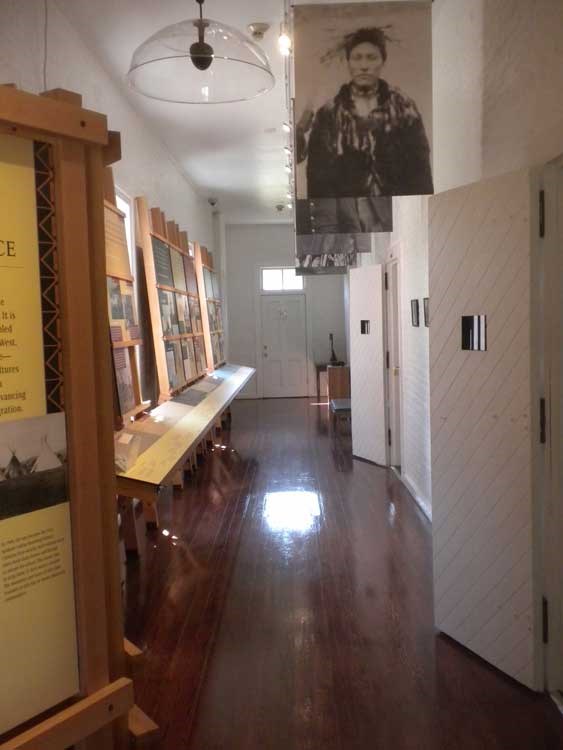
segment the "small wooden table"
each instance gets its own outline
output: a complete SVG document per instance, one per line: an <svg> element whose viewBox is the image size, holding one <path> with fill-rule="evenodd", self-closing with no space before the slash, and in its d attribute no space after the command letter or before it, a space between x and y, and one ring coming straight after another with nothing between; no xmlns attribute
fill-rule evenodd
<svg viewBox="0 0 563 750"><path fill-rule="evenodd" d="M315 363L316 372L317 392L317 400L320 401L321 394L320 393L320 374L323 372L327 372L327 367L339 367L344 366L344 362L326 362L324 363Z"/></svg>
<svg viewBox="0 0 563 750"><path fill-rule="evenodd" d="M351 394L350 385L350 368L347 366L328 365L327 369L328 391L328 396L329 402L335 399L349 399Z"/></svg>

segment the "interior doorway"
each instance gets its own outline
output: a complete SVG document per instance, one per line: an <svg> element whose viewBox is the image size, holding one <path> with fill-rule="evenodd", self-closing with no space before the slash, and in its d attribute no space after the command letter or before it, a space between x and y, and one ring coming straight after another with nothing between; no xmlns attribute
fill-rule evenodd
<svg viewBox="0 0 563 750"><path fill-rule="evenodd" d="M398 260L392 260L385 265L385 281L386 345L386 404L388 429L389 459L390 465L400 472L401 468L401 409L400 376L400 325L399 316L400 312L399 297L399 267Z"/></svg>
<svg viewBox="0 0 563 750"><path fill-rule="evenodd" d="M261 322L261 338L259 366L261 370L263 391L263 398L304 397L308 396L307 363L307 333L306 294L261 294L260 300Z"/></svg>

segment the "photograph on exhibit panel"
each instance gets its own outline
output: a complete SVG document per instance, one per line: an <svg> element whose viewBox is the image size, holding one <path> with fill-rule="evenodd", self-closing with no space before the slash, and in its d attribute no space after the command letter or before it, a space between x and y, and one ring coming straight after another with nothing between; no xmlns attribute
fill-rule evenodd
<svg viewBox="0 0 563 750"><path fill-rule="evenodd" d="M184 386L187 379L185 373L182 348L181 341L177 340L173 342L174 346L174 350L176 366L177 387L180 388Z"/></svg>
<svg viewBox="0 0 563 750"><path fill-rule="evenodd" d="M133 380L128 350L124 348L121 348L112 350L120 410L121 414L125 414L134 408L136 404L133 384Z"/></svg>
<svg viewBox="0 0 563 750"><path fill-rule="evenodd" d="M66 430L64 413L60 412L39 417L4 423L0 432L0 520L17 516L66 502Z"/></svg>
<svg viewBox="0 0 563 750"><path fill-rule="evenodd" d="M121 283L119 279L111 277L107 278L108 297L110 318L112 322L123 321L125 316L121 291Z"/></svg>
<svg viewBox="0 0 563 750"><path fill-rule="evenodd" d="M113 341L128 341L140 338L140 332L137 319L134 295L133 284L126 280L122 280L111 277L107 277L108 301L108 306L110 318L110 330Z"/></svg>
<svg viewBox="0 0 563 750"><path fill-rule="evenodd" d="M187 295L175 293L177 310L179 333L182 334L191 333L192 329L190 315L189 304Z"/></svg>
<svg viewBox="0 0 563 750"><path fill-rule="evenodd" d="M191 294L198 295L198 290L197 279L193 259L183 255L183 259L186 281L187 291Z"/></svg>
<svg viewBox="0 0 563 750"><path fill-rule="evenodd" d="M203 374L206 370L207 364L204 347L204 343L202 337L198 337L193 340L196 362L197 369L199 374Z"/></svg>
<svg viewBox="0 0 563 750"><path fill-rule="evenodd" d="M372 3L302 5L294 7L294 41L296 198L301 199L433 194L431 158L432 130L432 80L431 3L413 2L378 2Z"/></svg>
<svg viewBox="0 0 563 750"><path fill-rule="evenodd" d="M191 381L197 377L197 368L195 358L194 348L192 339L186 339L181 341L182 347L182 353L185 376L187 381Z"/></svg>
<svg viewBox="0 0 563 750"><path fill-rule="evenodd" d="M179 252L172 248L170 248L171 263L173 279L173 286L177 289L183 291L187 291L186 280L184 266L183 255Z"/></svg>
<svg viewBox="0 0 563 750"><path fill-rule="evenodd" d="M189 300L189 307L192 325L192 329L193 333L201 333L203 329L202 327L202 323L200 305L198 300L190 297Z"/></svg>
<svg viewBox="0 0 563 750"><path fill-rule="evenodd" d="M179 384L179 379L177 371L176 353L175 351L174 342L168 340L165 344L165 351L169 386L172 391L177 388Z"/></svg>
<svg viewBox="0 0 563 750"><path fill-rule="evenodd" d="M157 284L170 287L174 287L174 281L172 271L170 252L169 246L153 236L152 241L154 264Z"/></svg>
<svg viewBox="0 0 563 750"><path fill-rule="evenodd" d="M125 340L134 340L140 338L140 333L136 311L133 284L123 279L120 283L124 317L125 321Z"/></svg>
<svg viewBox="0 0 563 750"><path fill-rule="evenodd" d="M171 336L179 334L179 327L176 307L174 299L174 293L160 289L159 288L158 293L162 327L163 336Z"/></svg>
<svg viewBox="0 0 563 750"><path fill-rule="evenodd" d="M391 232L393 228L392 205L392 197L378 197L298 199L295 204L295 225L297 235L313 234L318 235L350 235L355 236L359 252L369 252L371 248L371 240L368 234L376 232Z"/></svg>

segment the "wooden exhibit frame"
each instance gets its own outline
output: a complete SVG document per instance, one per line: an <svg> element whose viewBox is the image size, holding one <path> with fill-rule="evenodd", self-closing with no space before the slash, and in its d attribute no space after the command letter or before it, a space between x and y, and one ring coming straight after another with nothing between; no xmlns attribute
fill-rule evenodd
<svg viewBox="0 0 563 750"><path fill-rule="evenodd" d="M215 361L212 339L212 335L219 335L224 336L224 328L213 330L211 329L208 304L211 303L217 305L221 308L221 317L224 326L222 306L222 299L218 297L208 297L205 281L205 270L211 274L216 275L213 263L212 255L207 248L196 243L195 259L200 299L200 305L202 312L204 334L206 353L208 364L211 363L210 371L219 367L225 363L225 358ZM222 345L224 353L224 339Z"/></svg>
<svg viewBox="0 0 563 750"><path fill-rule="evenodd" d="M197 273L197 244L195 260L191 252L187 232L181 231L175 222L166 220L165 214L156 207L149 209L145 197L137 197L135 203L147 285L147 291L154 347L159 396L159 403L169 400L173 395L180 392L201 378L210 370L207 349L206 332L208 328L206 312L202 307L200 282ZM166 343L190 339L195 343L196 339L204 339L207 367L203 370L198 368L197 375L186 379L177 389L170 386L166 357ZM175 295L182 295L197 301L199 306L202 331L172 335L164 335L159 297L160 292ZM154 257L153 239L164 244L170 253L179 253L187 264L194 262L198 284L198 295L175 286L165 285L158 283Z"/></svg>
<svg viewBox="0 0 563 750"><path fill-rule="evenodd" d="M108 165L105 172L105 190L104 213L106 237L106 271L108 282L112 280L118 283L125 282L133 287L134 279L131 270L124 223L126 216L117 208L112 170ZM116 395L115 404L116 427L123 427L123 422L137 417L150 407L150 401L143 401L137 355L137 348L144 344L140 334L134 337L124 338L121 326L112 325L111 313L107 312L110 316L110 338L112 349L115 382L117 391L119 390L115 360L118 350L124 350L131 376L134 406L123 412L118 392ZM139 329L139 315L137 309L137 320L135 328ZM117 329L118 336L113 335L113 328ZM108 289L108 308L111 303ZM132 296L134 301L134 291L132 287Z"/></svg>
<svg viewBox="0 0 563 750"><path fill-rule="evenodd" d="M119 134L108 132L106 116L83 109L80 95L58 89L37 96L20 91L11 86L0 86L0 133L50 144L53 156L56 242L60 288L60 335L63 347L64 397L68 442L68 489L71 513L80 691L79 700L61 710L53 706L49 718L24 731L12 730L9 740L0 746L4 750L44 750L74 745L82 750L120 750L129 746L127 715L133 705L132 682L125 675L115 491L113 444L112 376L108 340L108 318L105 274L104 201L104 166L120 158Z"/></svg>

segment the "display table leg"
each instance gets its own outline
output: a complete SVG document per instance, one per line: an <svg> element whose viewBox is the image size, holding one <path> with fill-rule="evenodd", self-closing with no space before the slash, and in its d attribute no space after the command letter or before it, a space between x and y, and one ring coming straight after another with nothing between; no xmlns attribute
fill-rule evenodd
<svg viewBox="0 0 563 750"><path fill-rule="evenodd" d="M183 469L179 469L173 476L172 481L173 486L182 489L184 488L184 473Z"/></svg>
<svg viewBox="0 0 563 750"><path fill-rule="evenodd" d="M122 495L118 495L118 506L121 519L121 525L122 533L125 549L127 555L137 555L139 552L139 530L137 524L136 516L133 499Z"/></svg>
<svg viewBox="0 0 563 750"><path fill-rule="evenodd" d="M143 503L143 510L144 518L147 528L155 529L159 528L159 524L157 507L156 503Z"/></svg>

